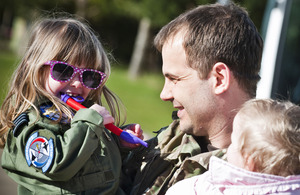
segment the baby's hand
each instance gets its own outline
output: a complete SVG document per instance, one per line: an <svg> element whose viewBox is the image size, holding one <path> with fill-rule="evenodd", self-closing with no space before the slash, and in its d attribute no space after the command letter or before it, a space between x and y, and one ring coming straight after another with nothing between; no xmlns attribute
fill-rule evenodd
<svg viewBox="0 0 300 195"><path fill-rule="evenodd" d="M106 108L97 104L95 104L91 106L90 109L92 109L98 112L103 118L103 123L104 125L112 123L114 123L114 119L110 114L108 110L106 110Z"/></svg>
<svg viewBox="0 0 300 195"><path fill-rule="evenodd" d="M131 124L129 125L125 128L123 130L132 134L133 135L134 135L142 140L144 139L143 132L143 130L142 130L140 125L138 124ZM125 141L121 139L120 138L120 142L123 147L125 147L133 149L141 145L139 144L132 144Z"/></svg>

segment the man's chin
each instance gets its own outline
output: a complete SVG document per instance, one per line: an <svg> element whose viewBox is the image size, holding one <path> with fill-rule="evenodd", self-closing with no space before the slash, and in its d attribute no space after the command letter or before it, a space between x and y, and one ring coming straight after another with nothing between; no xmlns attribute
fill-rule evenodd
<svg viewBox="0 0 300 195"><path fill-rule="evenodd" d="M193 129L191 125L189 125L182 123L182 122L181 120L179 126L181 131L189 135L193 135Z"/></svg>

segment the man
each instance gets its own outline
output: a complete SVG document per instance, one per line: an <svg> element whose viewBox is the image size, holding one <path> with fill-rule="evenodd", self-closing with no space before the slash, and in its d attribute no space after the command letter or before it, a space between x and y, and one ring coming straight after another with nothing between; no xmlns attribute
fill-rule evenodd
<svg viewBox="0 0 300 195"><path fill-rule="evenodd" d="M149 148L140 148L131 153L123 164L124 175L122 187L128 194L164 194L168 188L178 181L207 171L209 158L213 155L224 158L224 153L231 141L230 137L232 130L232 121L238 108L246 101L255 97L257 83L260 79L259 74L263 43L261 38L255 26L244 9L234 4L224 5L214 4L200 6L180 15L160 30L154 41L155 46L162 54L163 65L162 70L165 77L165 83L160 96L162 100L171 102L178 111L176 117L172 124L162 129L155 138L148 140Z"/></svg>

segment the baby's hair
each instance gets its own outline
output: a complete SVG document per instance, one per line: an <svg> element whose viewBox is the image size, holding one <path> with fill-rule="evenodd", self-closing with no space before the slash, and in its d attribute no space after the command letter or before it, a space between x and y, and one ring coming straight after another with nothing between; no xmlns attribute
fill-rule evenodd
<svg viewBox="0 0 300 195"><path fill-rule="evenodd" d="M258 99L256 100L251 100L245 103L237 114L240 123L237 126L241 132L239 140L239 144L241 153L244 157L248 156L253 160L255 167L255 171L270 174L284 176L300 174L300 170L299 166L300 162L300 107L288 101L278 101L269 99L265 100Z"/></svg>
<svg viewBox="0 0 300 195"><path fill-rule="evenodd" d="M39 111L35 105L45 97L51 101L58 110L62 117L62 112L72 119L72 110L67 107L60 99L48 93L45 89L45 80L49 74L49 66L44 66L44 63L50 60L64 61L74 65L78 65L85 64L87 68L97 69L105 73L107 76L99 88L91 91L86 99L92 102L102 105L101 99L103 94L105 100L110 110L111 114L115 119L115 124L119 125L121 121L121 110L124 111L123 105L117 96L104 85L110 74L110 63L107 55L95 32L90 27L86 22L81 21L73 16L69 16L48 18L39 20L35 24L30 37L27 49L24 56L19 65L14 73L10 82L10 89L1 107L0 116L0 148L4 147L6 140L6 135L9 129L13 127L13 120L23 112L26 112L31 106L35 109L38 116Z"/></svg>

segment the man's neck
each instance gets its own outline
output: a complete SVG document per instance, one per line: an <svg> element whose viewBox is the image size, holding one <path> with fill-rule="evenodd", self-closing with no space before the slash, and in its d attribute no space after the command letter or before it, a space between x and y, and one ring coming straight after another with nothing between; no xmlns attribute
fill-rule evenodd
<svg viewBox="0 0 300 195"><path fill-rule="evenodd" d="M232 121L230 120L229 119L228 123L223 126L223 128L219 128L221 129L216 133L208 138L208 139L212 146L216 147L221 149L226 148L230 145L231 141L232 125Z"/></svg>
<svg viewBox="0 0 300 195"><path fill-rule="evenodd" d="M227 133L229 134L225 134L220 137L217 137L213 139L210 139L211 145L217 148L223 149L228 147L230 145L231 141L231 133Z"/></svg>

